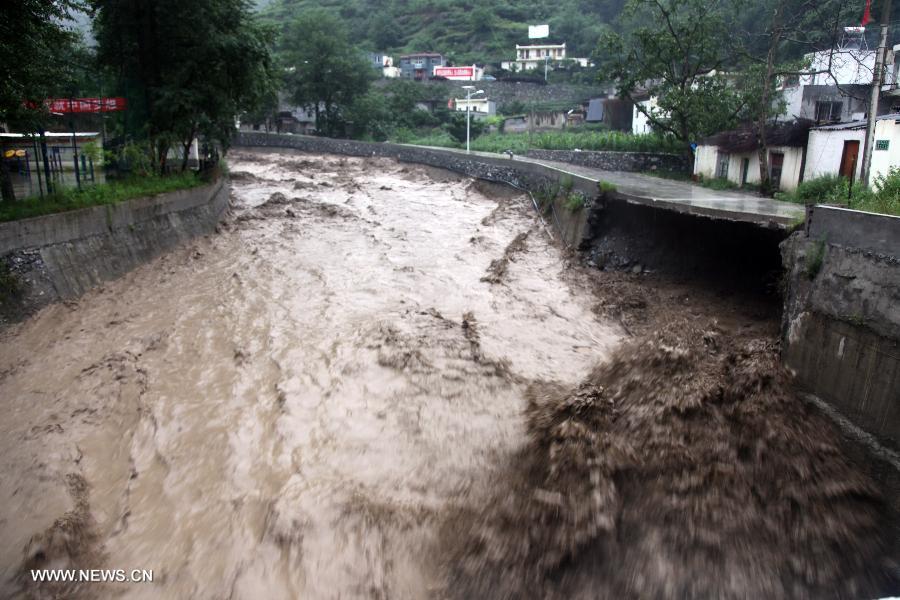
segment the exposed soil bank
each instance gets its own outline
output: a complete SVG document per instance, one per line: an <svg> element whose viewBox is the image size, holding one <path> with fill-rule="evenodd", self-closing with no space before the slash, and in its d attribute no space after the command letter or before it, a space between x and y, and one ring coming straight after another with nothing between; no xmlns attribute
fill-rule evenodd
<svg viewBox="0 0 900 600"><path fill-rule="evenodd" d="M52 306L5 333L0 348L0 395L6 417L0 426L0 595L13 597L260 598L777 597L873 596L887 585L880 495L868 478L850 466L836 431L797 401L774 359L779 320L771 303L711 292L659 276L605 272L573 266L534 215L527 199L450 173L379 159L241 152L231 158L235 208L219 235L194 241L69 304ZM152 568L153 584L32 585L28 568Z"/></svg>

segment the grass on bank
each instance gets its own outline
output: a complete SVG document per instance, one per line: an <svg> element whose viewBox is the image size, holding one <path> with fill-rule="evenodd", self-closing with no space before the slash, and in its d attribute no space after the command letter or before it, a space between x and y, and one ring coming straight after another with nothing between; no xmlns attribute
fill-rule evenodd
<svg viewBox="0 0 900 600"><path fill-rule="evenodd" d="M101 205L113 204L130 199L199 186L209 182L191 171L165 176L136 177L83 187L81 190L73 187L67 187L44 197L32 196L12 203L0 202L0 222L10 221Z"/></svg>
<svg viewBox="0 0 900 600"><path fill-rule="evenodd" d="M793 192L784 192L776 194L776 199L802 204L829 204L842 206L861 211L900 216L900 169L894 168L886 175L881 175L875 178L872 190L856 182L852 187L846 178L838 176L824 176L802 182Z"/></svg>
<svg viewBox="0 0 900 600"><path fill-rule="evenodd" d="M487 133L471 140L471 149L477 151L500 153L510 150L518 154L523 154L530 149L603 151L680 153L683 149L677 141L671 138L654 134L636 135L615 131L593 131L589 130L571 131L562 130L536 133ZM419 145L461 148L466 144L457 142L447 133L439 129L435 129L430 132L419 134L407 131L397 136L394 141Z"/></svg>

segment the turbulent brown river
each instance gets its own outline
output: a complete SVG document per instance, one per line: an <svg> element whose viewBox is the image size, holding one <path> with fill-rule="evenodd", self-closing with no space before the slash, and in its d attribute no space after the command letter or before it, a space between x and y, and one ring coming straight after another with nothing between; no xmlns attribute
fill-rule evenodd
<svg viewBox="0 0 900 600"><path fill-rule="evenodd" d="M779 373L770 337L732 342L726 325L674 331L668 326L635 343L624 320L597 309L596 291L519 193L439 171L378 159L236 151L231 154L232 210L217 233L188 244L71 303L52 306L4 333L0 350L0 597L242 598L803 597L877 589L889 567L878 538L881 500L872 483L852 469L830 427L796 406ZM33 583L30 569L152 569L153 583Z"/></svg>

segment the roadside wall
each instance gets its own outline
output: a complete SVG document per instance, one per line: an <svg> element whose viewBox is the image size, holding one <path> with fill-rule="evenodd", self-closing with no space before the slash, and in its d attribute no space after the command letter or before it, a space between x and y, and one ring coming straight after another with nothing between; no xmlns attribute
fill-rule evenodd
<svg viewBox="0 0 900 600"><path fill-rule="evenodd" d="M209 185L136 199L116 204L93 207L0 224L0 268L5 289L0 289L0 319L16 320L51 302L77 297L99 283L115 278L186 240L212 231L228 204L229 188L226 178L222 178Z"/></svg>
<svg viewBox="0 0 900 600"><path fill-rule="evenodd" d="M476 85L485 91L485 97L497 103L498 108L509 109L513 102L520 104L519 110L529 111L535 106L554 105L567 110L575 107L591 98L605 95L602 89L595 86L564 83L552 83L544 85L528 82L492 81L480 80ZM433 80L417 83L429 98L442 100L445 104L447 99L461 97L460 82ZM380 87L388 86L394 80L382 79L376 81L375 86Z"/></svg>
<svg viewBox="0 0 900 600"><path fill-rule="evenodd" d="M563 162L611 171L642 172L661 170L678 172L686 174L690 173L690 164L686 157L674 154L641 152L585 151L550 150L527 150L526 157Z"/></svg>
<svg viewBox="0 0 900 600"><path fill-rule="evenodd" d="M599 192L596 183L590 179L563 173L553 168L538 164L479 154L468 155L455 151L387 143L376 143L308 136L267 134L254 132L239 132L233 141L234 146L262 148L290 148L304 152L338 154L363 157L373 156L394 158L403 162L416 163L449 170L469 176L508 184L538 196L559 186L565 179L571 182L572 191L581 192L587 200L583 208L573 211L566 208L564 199L546 205L546 215L556 228L567 245L581 248L588 242L588 214Z"/></svg>
<svg viewBox="0 0 900 600"><path fill-rule="evenodd" d="M799 385L831 405L858 427L873 435L884 445L895 450L900 448L900 218L822 206L809 208L805 230L795 233L781 245L787 280L783 326L783 359L786 366L794 371Z"/></svg>

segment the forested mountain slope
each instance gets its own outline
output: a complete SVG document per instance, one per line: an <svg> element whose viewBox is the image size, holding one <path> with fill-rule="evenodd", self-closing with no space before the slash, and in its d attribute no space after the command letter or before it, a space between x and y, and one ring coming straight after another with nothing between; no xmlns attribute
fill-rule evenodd
<svg viewBox="0 0 900 600"><path fill-rule="evenodd" d="M273 0L260 11L275 23L282 23L305 11L320 8L335 12L344 20L358 44L374 51L388 51L394 53L421 51L442 51L458 64L473 62L497 62L514 58L515 44L527 40L528 24L550 23L551 39L566 41L570 56L590 56L601 33L620 13L624 0L484 0L477 2L450 0Z"/></svg>

